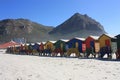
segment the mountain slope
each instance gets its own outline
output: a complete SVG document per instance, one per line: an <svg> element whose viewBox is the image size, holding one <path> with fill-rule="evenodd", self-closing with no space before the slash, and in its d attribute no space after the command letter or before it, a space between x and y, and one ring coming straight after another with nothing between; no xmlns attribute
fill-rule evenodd
<svg viewBox="0 0 120 80"><path fill-rule="evenodd" d="M27 39L27 41L30 41L31 42L45 40L47 38L49 38L48 32L52 30L53 27L50 27L39 24L31 21L27 19L7 19L0 21L0 41L9 41L10 39L17 38L23 38L23 37Z"/></svg>
<svg viewBox="0 0 120 80"><path fill-rule="evenodd" d="M102 25L98 22L93 19L85 14L86 15L82 15L78 13L75 13L74 15L67 20L61 24L54 28L50 26L45 26L41 24L39 24L35 22L33 22L27 19L21 19L23 18L17 19L9 19L1 20L0 23L0 42L4 42L9 41L12 39L23 38L27 40L27 42L36 42L52 40L57 40L63 38L69 39L75 37L86 37L90 35L93 35L98 36L104 33L106 33Z"/></svg>
<svg viewBox="0 0 120 80"><path fill-rule="evenodd" d="M75 36L81 37L85 37L89 35L100 35L104 33L105 33L105 31L102 25L98 22L91 18L85 14L86 15L82 15L78 13L75 13L74 15L67 20L61 24L59 25L50 32L48 33L54 36L59 35L63 36L67 38Z"/></svg>

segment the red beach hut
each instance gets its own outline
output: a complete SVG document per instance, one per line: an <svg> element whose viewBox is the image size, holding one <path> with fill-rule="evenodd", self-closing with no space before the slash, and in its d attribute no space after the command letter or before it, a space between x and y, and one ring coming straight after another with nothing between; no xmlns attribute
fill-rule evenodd
<svg viewBox="0 0 120 80"><path fill-rule="evenodd" d="M87 48L93 47L96 53L97 52L98 52L100 48L98 40L99 36L88 36L85 41L86 47Z"/></svg>

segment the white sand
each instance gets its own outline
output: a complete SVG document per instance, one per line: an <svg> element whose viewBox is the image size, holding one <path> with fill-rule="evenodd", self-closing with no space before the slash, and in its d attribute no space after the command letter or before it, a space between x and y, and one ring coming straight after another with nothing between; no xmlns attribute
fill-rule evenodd
<svg viewBox="0 0 120 80"><path fill-rule="evenodd" d="M0 53L0 80L120 80L120 62L118 61L103 61L92 59L87 59L69 58L60 58L44 57L34 56L20 55L16 55Z"/></svg>

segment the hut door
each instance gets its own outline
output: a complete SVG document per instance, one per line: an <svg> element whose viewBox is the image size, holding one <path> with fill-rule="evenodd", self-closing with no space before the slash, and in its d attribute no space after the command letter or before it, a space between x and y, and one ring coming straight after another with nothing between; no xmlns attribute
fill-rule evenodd
<svg viewBox="0 0 120 80"><path fill-rule="evenodd" d="M95 52L98 53L100 49L100 45L97 41L95 44Z"/></svg>
<svg viewBox="0 0 120 80"><path fill-rule="evenodd" d="M61 43L60 46L61 49L63 49L63 43Z"/></svg>
<svg viewBox="0 0 120 80"><path fill-rule="evenodd" d="M85 52L86 50L86 44L83 43L82 46L82 51Z"/></svg>
<svg viewBox="0 0 120 80"><path fill-rule="evenodd" d="M116 42L112 42L111 44L112 52L115 53L117 49L117 43Z"/></svg>
<svg viewBox="0 0 120 80"><path fill-rule="evenodd" d="M105 44L106 46L110 46L110 40L108 38L106 41L105 39Z"/></svg>
<svg viewBox="0 0 120 80"><path fill-rule="evenodd" d="M47 49L51 48L49 47L51 46L47 45Z"/></svg>
<svg viewBox="0 0 120 80"><path fill-rule="evenodd" d="M120 38L118 36L117 41L117 49L120 49Z"/></svg>
<svg viewBox="0 0 120 80"><path fill-rule="evenodd" d="M75 43L72 43L72 48L75 48L76 47Z"/></svg>
<svg viewBox="0 0 120 80"><path fill-rule="evenodd" d="M76 48L78 48L78 42L76 42L75 45Z"/></svg>
<svg viewBox="0 0 120 80"><path fill-rule="evenodd" d="M94 49L94 41L90 41L90 47L93 47Z"/></svg>

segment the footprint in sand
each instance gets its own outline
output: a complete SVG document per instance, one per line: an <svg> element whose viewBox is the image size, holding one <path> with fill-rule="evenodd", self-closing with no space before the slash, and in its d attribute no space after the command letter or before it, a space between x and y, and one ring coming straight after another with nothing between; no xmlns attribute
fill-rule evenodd
<svg viewBox="0 0 120 80"><path fill-rule="evenodd" d="M114 76L116 76L116 74L111 74Z"/></svg>
<svg viewBox="0 0 120 80"><path fill-rule="evenodd" d="M31 77L33 75L28 75L28 77Z"/></svg>
<svg viewBox="0 0 120 80"><path fill-rule="evenodd" d="M18 78L16 79L18 80L22 80L22 78L20 77Z"/></svg>
<svg viewBox="0 0 120 80"><path fill-rule="evenodd" d="M111 71L106 71L106 73L111 73Z"/></svg>
<svg viewBox="0 0 120 80"><path fill-rule="evenodd" d="M116 68L116 70L119 70L119 68Z"/></svg>
<svg viewBox="0 0 120 80"><path fill-rule="evenodd" d="M74 66L79 66L79 64L74 64Z"/></svg>
<svg viewBox="0 0 120 80"><path fill-rule="evenodd" d="M78 68L73 68L73 70L78 70Z"/></svg>
<svg viewBox="0 0 120 80"><path fill-rule="evenodd" d="M0 73L1 76L3 74L1 73Z"/></svg>
<svg viewBox="0 0 120 80"><path fill-rule="evenodd" d="M37 78L42 77L40 75L36 75Z"/></svg>
<svg viewBox="0 0 120 80"><path fill-rule="evenodd" d="M107 77L103 77L103 79L107 79Z"/></svg>
<svg viewBox="0 0 120 80"><path fill-rule="evenodd" d="M70 77L69 80L72 80Z"/></svg>

